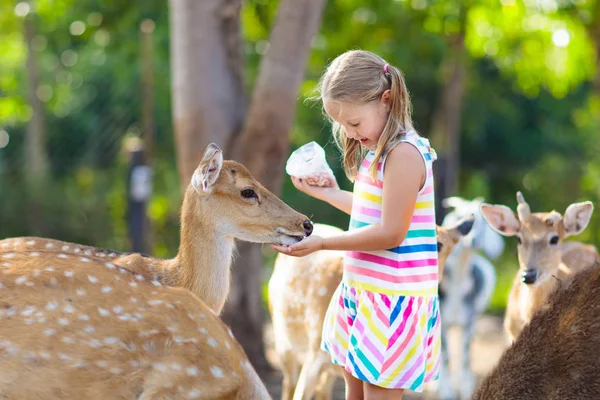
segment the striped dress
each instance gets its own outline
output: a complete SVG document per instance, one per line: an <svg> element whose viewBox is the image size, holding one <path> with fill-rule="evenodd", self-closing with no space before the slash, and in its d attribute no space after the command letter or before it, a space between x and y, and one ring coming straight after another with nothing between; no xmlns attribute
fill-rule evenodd
<svg viewBox="0 0 600 400"><path fill-rule="evenodd" d="M421 153L425 162L427 178L423 187L418 194L412 220L404 241L397 247L385 250L364 252L349 251L345 254L343 279L332 299L324 322L322 348L329 353L334 363L342 366L355 377L381 387L393 389L408 389L419 392L423 390L424 383L438 379L441 346L438 295L438 270L432 163L436 157L434 150L429 146L428 140L411 131L402 140L415 146ZM354 186L350 230L381 222L384 156L379 160L377 181L372 180L368 170L375 155L373 151L367 154L358 172Z"/></svg>

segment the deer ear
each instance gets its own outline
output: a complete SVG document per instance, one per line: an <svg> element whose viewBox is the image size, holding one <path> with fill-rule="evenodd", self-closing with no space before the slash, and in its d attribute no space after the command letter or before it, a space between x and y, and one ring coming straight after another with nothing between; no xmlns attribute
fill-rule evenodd
<svg viewBox="0 0 600 400"><path fill-rule="evenodd" d="M586 202L576 203L569 205L565 212L563 221L565 232L565 236L570 236L579 234L586 228L591 218L593 211L593 203L587 200Z"/></svg>
<svg viewBox="0 0 600 400"><path fill-rule="evenodd" d="M200 194L213 191L212 190L217 180L222 167L223 159L222 152L216 144L212 143L207 146L202 160L192 176L191 183L195 190Z"/></svg>
<svg viewBox="0 0 600 400"><path fill-rule="evenodd" d="M481 214L492 229L504 236L514 236L518 231L520 227L520 223L515 214L511 209L503 205L491 205L483 202L480 207Z"/></svg>

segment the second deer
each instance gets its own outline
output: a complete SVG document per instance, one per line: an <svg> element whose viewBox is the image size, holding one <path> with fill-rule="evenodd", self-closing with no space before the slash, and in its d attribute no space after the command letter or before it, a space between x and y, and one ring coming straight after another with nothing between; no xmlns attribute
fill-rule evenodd
<svg viewBox="0 0 600 400"><path fill-rule="evenodd" d="M318 400L327 400L331 398L334 383L337 376L341 376L340 367L331 363L329 355L320 348L324 318L331 299L342 278L343 270L343 251L320 251L304 257L295 257L278 254L272 276L269 282L269 309L272 317L275 346L281 365L283 376L282 400L309 400L315 395ZM473 218L466 218L454 226L447 228L437 227L439 277L441 277L446 259L461 237L469 232L473 223ZM331 236L342 232L339 228L322 224L315 224L315 233L322 237Z"/></svg>
<svg viewBox="0 0 600 400"><path fill-rule="evenodd" d="M517 236L519 271L515 277L509 296L504 322L504 328L511 341L515 340L525 325L529 322L536 311L547 301L549 293L555 289L556 285L573 273L595 264L600 258L596 248L575 242L562 243L565 238L581 233L589 223L593 210L593 204L589 201L570 204L563 215L555 211L548 212L532 213L521 192L517 192L517 215L509 208L503 205L481 204L481 211L488 223L499 233L505 236Z"/></svg>

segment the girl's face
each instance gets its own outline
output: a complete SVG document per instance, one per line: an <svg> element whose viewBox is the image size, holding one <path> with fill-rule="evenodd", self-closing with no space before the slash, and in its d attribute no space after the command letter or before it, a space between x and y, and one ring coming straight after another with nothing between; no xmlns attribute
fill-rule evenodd
<svg viewBox="0 0 600 400"><path fill-rule="evenodd" d="M359 141L362 145L371 150L374 150L383 131L389 115L389 90L386 90L379 100L368 103L353 103L347 102L343 103L328 100L324 100L324 107L327 113L331 118L342 126L347 137L351 139Z"/></svg>

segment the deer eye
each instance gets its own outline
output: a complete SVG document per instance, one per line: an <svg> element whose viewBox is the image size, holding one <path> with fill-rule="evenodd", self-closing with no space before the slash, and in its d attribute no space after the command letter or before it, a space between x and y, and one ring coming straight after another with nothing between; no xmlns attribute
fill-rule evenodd
<svg viewBox="0 0 600 400"><path fill-rule="evenodd" d="M245 189L241 191L241 196L245 198L258 198L257 194L256 193L253 189Z"/></svg>
<svg viewBox="0 0 600 400"><path fill-rule="evenodd" d="M559 240L559 236L557 235L555 235L551 237L549 242L551 245L555 245L558 244Z"/></svg>
<svg viewBox="0 0 600 400"><path fill-rule="evenodd" d="M437 252L440 252L441 251L443 247L443 243L439 242L437 242Z"/></svg>

